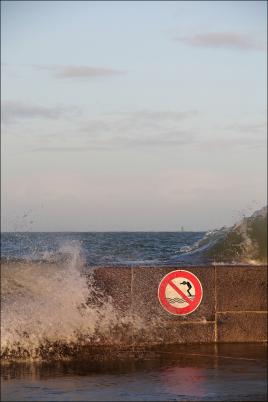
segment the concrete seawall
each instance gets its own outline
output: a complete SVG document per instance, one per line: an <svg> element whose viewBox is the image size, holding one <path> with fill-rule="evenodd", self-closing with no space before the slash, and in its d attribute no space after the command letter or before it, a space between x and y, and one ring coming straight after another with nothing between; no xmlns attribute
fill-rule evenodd
<svg viewBox="0 0 268 402"><path fill-rule="evenodd" d="M203 288L203 298L198 308L190 314L185 316L171 315L163 309L158 300L158 286L163 277L170 272L181 268L175 267L107 267L96 268L93 273L94 284L106 295L111 297L117 312L124 323L124 317L132 318L127 323L119 325L117 329L117 343L126 345L143 346L155 344L191 343L240 342L267 342L267 266L202 266L200 267L182 267L181 269L192 272L200 281Z"/></svg>

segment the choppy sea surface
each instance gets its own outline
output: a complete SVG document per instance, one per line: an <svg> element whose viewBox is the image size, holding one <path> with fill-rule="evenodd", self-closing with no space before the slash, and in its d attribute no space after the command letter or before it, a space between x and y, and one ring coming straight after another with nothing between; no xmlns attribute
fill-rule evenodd
<svg viewBox="0 0 268 402"><path fill-rule="evenodd" d="M79 249L80 255L84 258L86 263L90 266L125 265L172 265L183 262L184 249L192 246L198 241L204 237L205 232L111 232L67 233L16 233L3 233L1 241L2 258L11 260L14 259L27 261L49 261L60 259L63 254L67 252L68 247Z"/></svg>

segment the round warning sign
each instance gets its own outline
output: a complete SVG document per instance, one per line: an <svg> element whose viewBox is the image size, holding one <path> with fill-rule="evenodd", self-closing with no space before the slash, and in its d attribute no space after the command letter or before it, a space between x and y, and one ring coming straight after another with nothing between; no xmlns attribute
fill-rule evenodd
<svg viewBox="0 0 268 402"><path fill-rule="evenodd" d="M158 292L158 297L161 304L163 308L171 314L178 315L186 315L191 313L197 309L201 302L203 294L202 286L199 280L195 275L188 271L182 270L177 270L169 273L162 279L159 285Z"/></svg>

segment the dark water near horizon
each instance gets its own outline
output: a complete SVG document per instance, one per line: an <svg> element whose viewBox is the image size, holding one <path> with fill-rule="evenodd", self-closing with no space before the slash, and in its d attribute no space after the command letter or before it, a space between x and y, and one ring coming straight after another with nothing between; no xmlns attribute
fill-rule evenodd
<svg viewBox="0 0 268 402"><path fill-rule="evenodd" d="M91 266L116 265L172 265L185 262L190 264L190 259L186 257L182 258L185 253L185 248L193 246L197 242L204 237L205 232L87 232L50 233L38 232L14 232L12 233L2 233L1 238L1 257L7 259L14 259L36 261L50 260L59 258L69 247L79 249L81 255L85 260L86 264Z"/></svg>

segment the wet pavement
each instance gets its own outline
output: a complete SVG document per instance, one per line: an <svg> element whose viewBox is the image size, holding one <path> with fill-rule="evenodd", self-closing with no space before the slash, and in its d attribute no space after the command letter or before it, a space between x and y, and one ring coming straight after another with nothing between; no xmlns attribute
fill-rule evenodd
<svg viewBox="0 0 268 402"><path fill-rule="evenodd" d="M113 351L96 354L70 361L30 362L4 362L1 367L1 401L160 401L267 401L267 346L263 344L227 344L179 345L155 347L148 349L137 349L130 351Z"/></svg>

